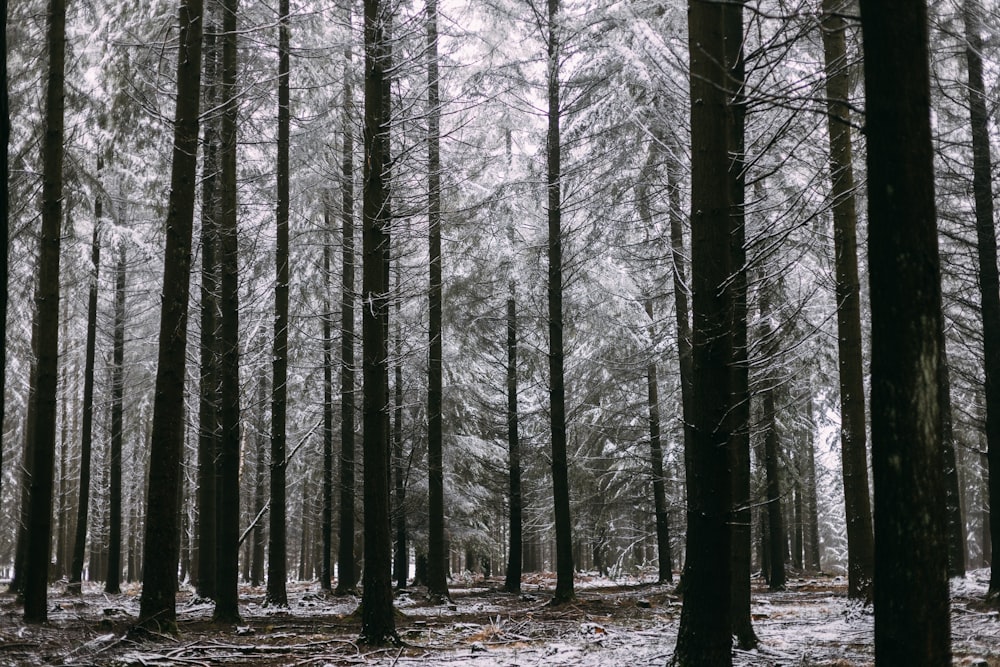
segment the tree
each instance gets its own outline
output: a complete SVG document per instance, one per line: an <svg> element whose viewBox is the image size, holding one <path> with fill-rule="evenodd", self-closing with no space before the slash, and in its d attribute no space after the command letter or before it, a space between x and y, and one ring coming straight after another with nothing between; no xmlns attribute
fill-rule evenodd
<svg viewBox="0 0 1000 667"><path fill-rule="evenodd" d="M831 195L833 202L841 425L841 449L848 546L848 596L854 599L870 600L874 563L871 510L869 494L862 356L860 296L856 250L856 230L857 222L849 98L849 73L847 68L846 27L841 0L824 0L822 26L826 79L827 119L830 148Z"/></svg>
<svg viewBox="0 0 1000 667"><path fill-rule="evenodd" d="M320 578L321 588L326 591L332 590L331 567L333 529L332 523L333 511L333 421L334 417L333 390L333 355L332 316L330 304L331 246L327 239L323 244L323 258L324 310L322 320L323 356L323 480L322 493L323 499L321 524L322 540L320 556L321 561ZM330 203L328 197L323 197L324 230L330 232Z"/></svg>
<svg viewBox="0 0 1000 667"><path fill-rule="evenodd" d="M0 287L2 291L0 295L0 424L3 424L6 412L7 362L7 321L9 281L9 222L10 218L9 155L11 125L9 103L9 83L7 73L7 38L6 34L8 19L7 0L0 0L0 17L2 21L0 39L0 76L2 80L0 87ZM3 469L5 439L0 435L0 470ZM2 479L0 479L0 492L2 492Z"/></svg>
<svg viewBox="0 0 1000 667"><path fill-rule="evenodd" d="M780 448L776 407L777 380L772 373L767 373L763 379L764 385L761 389L764 461L766 484L766 493L768 536L768 567L765 573L770 590L783 590L786 584L785 557L787 546L785 526L782 505L783 492L781 478ZM767 355L773 358L776 340L770 322L771 294L772 288L766 284L762 289L759 303L761 323L761 340L765 342Z"/></svg>
<svg viewBox="0 0 1000 667"><path fill-rule="evenodd" d="M47 619L47 590L50 550L57 397L60 287L59 283L63 177L65 32L66 10L65 0L50 0L47 39L49 62L46 85L45 111L46 129L42 145L43 161L42 218L39 245L39 271L36 303L38 338L36 369L37 381L35 393L30 400L34 403L32 437L34 441L25 569L24 590L24 620L29 623L44 623Z"/></svg>
<svg viewBox="0 0 1000 667"><path fill-rule="evenodd" d="M289 136L290 126L289 71L289 0L279 0L279 38L277 170L276 265L274 336L272 362L273 371L271 411L272 422L271 441L269 540L268 556L267 603L287 606L286 573L286 432L289 298Z"/></svg>
<svg viewBox="0 0 1000 667"><path fill-rule="evenodd" d="M523 560L523 502L521 486L521 459L519 429L517 366L518 335L515 282L511 279L508 284L508 295L506 307L507 354L506 373L506 426L508 446L509 530L508 560L504 588L507 592L516 593L520 592Z"/></svg>
<svg viewBox="0 0 1000 667"><path fill-rule="evenodd" d="M973 189L975 204L980 295L983 326L987 458L989 477L990 534L992 542L991 553L1000 553L1000 477L1000 278L998 274L992 179L992 164L985 90L983 79L981 21L974 0L964 0L962 10L966 41L966 53L973 150ZM992 600L1000 597L1000 568L992 567L987 598Z"/></svg>
<svg viewBox="0 0 1000 667"><path fill-rule="evenodd" d="M751 538L750 403L748 327L748 290L745 209L746 172L745 139L747 105L744 87L746 78L744 53L743 2L724 4L724 37L728 73L729 101L727 108L731 160L728 169L730 195L731 251L734 274L732 281L733 311L733 345L730 428L729 452L732 474L732 522L730 614L734 633L740 649L747 650L757 647L758 640L754 631L750 614Z"/></svg>
<svg viewBox="0 0 1000 667"><path fill-rule="evenodd" d="M651 361L647 368L647 393L651 470L653 479L654 505L658 555L658 583L668 583L673 581L673 568L669 532L669 517L667 512L660 427L659 396L659 387L656 361ZM652 298L646 298L645 308L651 323L649 329L653 330L654 312Z"/></svg>
<svg viewBox="0 0 1000 667"><path fill-rule="evenodd" d="M179 477L185 427L183 418L188 304L197 156L203 6L201 0L181 0L179 12L180 38L177 71L177 88L170 193L167 220L159 342L147 493L147 511L143 558L143 584L140 602L139 625L149 630L176 633L175 593L177 584Z"/></svg>
<svg viewBox="0 0 1000 667"><path fill-rule="evenodd" d="M99 194L95 199L95 220L92 238L91 262L93 267L88 296L87 333L85 355L83 408L80 458L79 497L77 507L77 518L71 567L68 590L76 594L80 594L88 523L92 449L94 391L94 368L95 358L98 287L100 268L100 240L99 236L102 212L102 200ZM103 165L100 156L98 156L98 172Z"/></svg>
<svg viewBox="0 0 1000 667"><path fill-rule="evenodd" d="M731 118L728 114L726 47L724 39L724 5L693 0L688 4L690 72L692 162L691 166L692 288L692 384L690 448L687 454L687 554L684 575L684 599L673 663L677 665L731 665L731 616L728 601L731 594L730 548L732 539L729 523L732 509L732 481L729 474L730 403L733 351L733 302L730 278L734 271L731 244L731 183L729 178Z"/></svg>
<svg viewBox="0 0 1000 667"><path fill-rule="evenodd" d="M123 435L124 355L126 307L126 252L124 243L120 241L119 254L115 271L114 336L112 358L110 460L109 480L110 506L107 574L105 580L105 592L112 594L120 592L122 536L122 455Z"/></svg>
<svg viewBox="0 0 1000 667"><path fill-rule="evenodd" d="M446 576L447 566L445 549L443 468L442 453L442 346L441 223L440 108L438 61L437 0L427 0L426 6L428 110L428 208L429 230L429 346L428 369L428 558L427 584L429 597L441 601L449 598Z"/></svg>
<svg viewBox="0 0 1000 667"><path fill-rule="evenodd" d="M195 583L197 594L204 598L214 598L216 594L217 532L217 462L220 436L219 413L219 344L218 340L219 306L218 226L219 212L219 118L214 112L203 124L203 146L201 234L202 259L200 295L200 347L197 512L197 574ZM217 44L217 25L210 20L215 1L210 0L207 29L204 34L204 70L203 92L205 109L215 109L219 102L218 88L219 52Z"/></svg>
<svg viewBox="0 0 1000 667"><path fill-rule="evenodd" d="M938 246L934 195L933 154L930 125L927 9L924 1L891 4L861 0L861 18L864 34L879 39L864 39L864 60L869 191L869 262L872 326L871 398L875 544L875 657L879 665L950 665L949 601L942 456L938 366L943 343Z"/></svg>
<svg viewBox="0 0 1000 667"><path fill-rule="evenodd" d="M556 561L557 581L553 603L558 604L572 600L574 596L572 537L568 474L563 331L563 295L561 205L562 196L560 128L560 49L559 0L547 0L547 47L548 61L547 68L548 124L546 144L547 157L548 281L549 378L553 494L556 532Z"/></svg>
<svg viewBox="0 0 1000 667"><path fill-rule="evenodd" d="M388 258L390 221L388 217L389 185L386 175L390 166L389 156L391 53L386 31L391 7L381 0L364 0L365 71L363 233L363 276L362 297L365 304L362 320L363 364L364 554L361 636L366 643L377 645L397 640L392 596L390 516L388 466L389 440L387 431L388 399L388 313L389 309Z"/></svg>
<svg viewBox="0 0 1000 667"><path fill-rule="evenodd" d="M237 123L239 108L236 87L238 51L237 21L239 0L224 0L221 85L222 97L222 115L220 137L221 178L220 183L221 207L219 224L220 308L220 411L221 433L219 445L217 477L219 483L217 525L216 604L212 619L219 623L235 623L240 621L237 590L238 576L240 497L239 481L240 421L239 342L237 208Z"/></svg>
<svg viewBox="0 0 1000 667"><path fill-rule="evenodd" d="M345 69L343 97L341 186L342 196L341 218L342 230L341 358L340 392L341 398L340 497L338 563L338 579L335 593L341 595L354 591L357 580L354 545L355 535L355 477L354 473L355 451L355 275L353 129L352 55L350 45L345 50ZM347 24L352 25L350 3L346 3L347 11Z"/></svg>

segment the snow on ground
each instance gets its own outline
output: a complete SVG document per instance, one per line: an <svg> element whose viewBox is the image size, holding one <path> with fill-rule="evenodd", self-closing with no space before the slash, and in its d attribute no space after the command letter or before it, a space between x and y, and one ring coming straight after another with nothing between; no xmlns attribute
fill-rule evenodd
<svg viewBox="0 0 1000 667"><path fill-rule="evenodd" d="M547 605L554 582L551 576L531 575L520 597L498 592L500 580L453 583L451 604L430 606L419 588L397 595L397 629L405 646L372 650L357 644L356 596L329 597L311 583L289 584L289 608L265 607L262 588L241 589L243 624L235 628L211 625L212 602L197 599L187 586L181 592L177 606L182 635L137 643L126 634L138 615L138 588L133 586L120 595L104 595L97 586L85 585L83 598L67 597L58 586L51 589L50 623L43 627L25 626L12 596L0 596L0 666L184 667L238 665L317 667L348 665L396 666L545 667L588 667L666 665L675 643L681 605L671 588L646 581L579 576L576 603L554 608ZM846 584L841 577L794 578L785 592L771 592L755 581L751 613L761 644L755 651L734 651L734 661L739 667L817 665L845 667L873 664L873 618L870 611L846 599ZM997 612L983 606L989 571L977 571L952 583L954 664L969 667L1000 667L1000 624Z"/></svg>

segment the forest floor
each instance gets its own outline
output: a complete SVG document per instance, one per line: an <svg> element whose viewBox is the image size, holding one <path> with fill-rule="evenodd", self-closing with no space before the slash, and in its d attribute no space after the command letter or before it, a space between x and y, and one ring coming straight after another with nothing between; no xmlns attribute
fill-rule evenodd
<svg viewBox="0 0 1000 667"><path fill-rule="evenodd" d="M138 588L133 586L120 595L106 595L95 585L85 585L83 597L65 595L62 585L50 589L49 624L29 627L21 621L21 608L10 595L0 595L0 666L31 667L53 665L108 667L200 667L204 666L323 667L366 665L386 667L464 665L476 667L579 666L584 667L666 665L675 643L682 602L671 587L634 579L611 579L578 575L576 603L555 607L547 606L555 578L542 575L527 575L522 595L500 593L501 580L481 579L451 582L452 604L430 606L419 588L397 593L397 628L404 646L375 650L358 645L359 624L354 615L359 599L327 596L313 583L289 584L289 608L263 607L264 588L241 588L242 625L223 627L211 625L212 603L196 599L186 586L177 599L180 635L136 643L127 635L138 614ZM816 665L844 667L873 664L873 618L870 611L846 599L846 584L841 577L811 576L792 579L786 591L770 592L755 579L751 611L761 647L752 651L734 651L734 663L742 667ZM1000 667L1000 617L982 604L989 572L982 569L952 582L952 630L955 664L970 667Z"/></svg>

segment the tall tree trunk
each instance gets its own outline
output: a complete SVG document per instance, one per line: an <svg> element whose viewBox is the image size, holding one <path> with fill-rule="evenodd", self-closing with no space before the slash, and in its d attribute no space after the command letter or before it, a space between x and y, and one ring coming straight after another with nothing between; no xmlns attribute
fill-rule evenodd
<svg viewBox="0 0 1000 667"><path fill-rule="evenodd" d="M731 593L731 547L732 481L729 471L730 414L733 351L733 296L729 281L735 269L731 248L730 156L731 118L727 112L728 100L724 8L721 4L691 0L688 5L690 66L692 167L691 216L692 240L692 391L687 478L687 554L684 575L684 600L673 662L677 666L731 664L732 627L729 600Z"/></svg>
<svg viewBox="0 0 1000 667"><path fill-rule="evenodd" d="M653 480L654 504L658 558L658 583L668 583L673 581L673 566L669 534L669 519L667 509L660 426L659 399L659 390L656 364L654 360L647 365L647 400L650 442L651 469ZM655 334L653 330L654 312L652 299L648 297L645 301L645 308L650 321L649 325L651 337Z"/></svg>
<svg viewBox="0 0 1000 667"><path fill-rule="evenodd" d="M221 208L219 224L220 280L220 413L221 431L217 469L218 488L216 588L216 605L212 619L219 623L234 623L240 620L238 602L239 517L240 513L239 492L240 422L239 339L237 211L237 125L239 108L236 87L238 48L237 30L238 0L224 0L221 85L222 97L222 115L220 139L221 176L220 184Z"/></svg>
<svg viewBox="0 0 1000 667"><path fill-rule="evenodd" d="M15 544L13 575L9 585L9 592L22 595L24 591L24 579L28 540L28 530L31 482L35 442L34 433L36 405L34 399L37 389L37 380L38 312L36 307L32 313L31 335L30 342L31 355L24 435L22 450L19 502L19 521ZM38 298L36 282L35 291L35 302Z"/></svg>
<svg viewBox="0 0 1000 667"><path fill-rule="evenodd" d="M523 565L523 526L522 522L523 504L521 481L517 369L517 325L515 287L515 283L512 279L508 285L507 309L506 313L507 349L506 385L507 399L506 419L508 446L509 510L509 535L508 556L504 588L506 592L516 593L521 590L521 580Z"/></svg>
<svg viewBox="0 0 1000 667"><path fill-rule="evenodd" d="M853 599L870 600L874 565L871 509L869 495L863 374L860 299L856 243L857 216L855 203L850 109L848 105L850 87L846 49L846 23L843 10L843 0L823 0L822 30L826 76L827 111L830 152L831 194L833 203L840 395L841 407L841 447L848 547L848 596Z"/></svg>
<svg viewBox="0 0 1000 667"><path fill-rule="evenodd" d="M970 116L973 147L973 188L975 203L980 292L983 323L986 417L987 458L989 474L989 503L991 508L1000 507L1000 278L998 274L992 179L992 162L988 126L989 116L987 110L983 77L981 23L982 12L975 0L963 0L963 10L969 90ZM1000 553L1000 511L991 511L990 517L991 552ZM993 566L987 598L992 600L1000 596L1000 571Z"/></svg>
<svg viewBox="0 0 1000 667"><path fill-rule="evenodd" d="M341 353L341 432L339 538L336 595L342 595L354 591L357 580L355 565L355 476L354 472L355 454L355 274L353 130L353 95L351 83L353 72L351 47L345 49L344 97L342 141L342 254ZM347 24L352 25L350 3L346 3L347 11Z"/></svg>
<svg viewBox="0 0 1000 667"><path fill-rule="evenodd" d="M952 410L946 338L942 330L941 335L942 344L938 371L939 393L942 436L941 446L942 460L942 469L944 473L946 518L948 533L948 577L964 577L966 573L966 544L964 524L962 516L961 499L955 451L952 418Z"/></svg>
<svg viewBox="0 0 1000 667"><path fill-rule="evenodd" d="M782 506L782 486L780 472L780 448L775 399L777 380L772 373L768 373L762 378L763 386L761 392L763 419L764 460L766 480L766 497L769 534L768 549L769 574L768 581L770 590L784 590L786 582L785 561L787 545ZM768 294L769 286L764 286L760 299L761 338L765 343L772 342L774 334L771 328L769 319L771 315ZM774 347L772 343L766 356L773 358Z"/></svg>
<svg viewBox="0 0 1000 667"><path fill-rule="evenodd" d="M120 242L119 253L115 274L116 278L114 316L114 332L112 378L110 457L109 485L110 497L109 557L105 585L105 593L120 593L122 537L122 463L123 427L124 361L124 353L126 306L126 252L124 244Z"/></svg>
<svg viewBox="0 0 1000 667"><path fill-rule="evenodd" d="M428 384L428 595L438 603L449 598L446 576L447 565L445 561L444 492L442 447L442 293L440 152L440 112L437 31L437 0L426 0L427 75L428 79L428 206L429 228L429 335Z"/></svg>
<svg viewBox="0 0 1000 667"><path fill-rule="evenodd" d="M547 81L548 106L547 157L548 225L548 308L551 440L554 515L555 519L557 583L553 602L558 604L574 599L572 536L568 473L564 367L563 320L562 229L561 224L562 202L560 114L561 115L559 78L561 51L559 37L559 0L548 0Z"/></svg>
<svg viewBox="0 0 1000 667"><path fill-rule="evenodd" d="M816 572L821 571L820 544L819 529L815 452L813 437L815 430L812 397L807 399L807 430L804 437L804 450L806 454L805 468L806 504L806 519L807 523L804 566L808 570Z"/></svg>
<svg viewBox="0 0 1000 667"><path fill-rule="evenodd" d="M287 606L286 578L286 435L289 292L289 145L290 118L289 69L289 0L279 0L279 39L277 164L276 267L272 397L271 406L272 427L271 432L269 542L268 572L266 601L273 605Z"/></svg>
<svg viewBox="0 0 1000 667"><path fill-rule="evenodd" d="M176 632L175 596L177 584L178 538L177 521L178 487L184 435L184 393L191 250L197 162L199 95L201 66L202 0L181 0L179 13L180 35L177 72L177 88L170 192L166 231L158 361L154 397L153 425L150 447L146 526L142 560L143 583L138 624L150 630Z"/></svg>
<svg viewBox="0 0 1000 667"><path fill-rule="evenodd" d="M321 562L320 575L321 590L332 591L332 574L333 500L333 349L331 304L329 296L332 291L330 282L331 270L331 245L328 239L324 237L323 255L324 313L322 321L323 355L323 484L322 492L323 500L321 523L322 541L320 555ZM323 204L324 230L330 232L330 204L328 198L324 197Z"/></svg>
<svg viewBox="0 0 1000 667"><path fill-rule="evenodd" d="M6 340L9 291L9 159L10 131L11 130L7 68L7 41L6 32L8 21L8 0L0 0L0 67L0 77L2 81L0 88L0 425L3 424L6 411ZM0 470L3 470L5 438L0 432ZM0 497L2 497L2 479L0 479Z"/></svg>
<svg viewBox="0 0 1000 667"><path fill-rule="evenodd" d="M650 439L650 455L658 555L658 579L659 583L672 582L673 576L673 566L669 535L669 518L667 510L662 447L660 430L659 391L656 362L651 360L647 367L647 403ZM649 194L649 185L653 176L653 171L659 160L663 138L662 133L654 132L636 189L637 207L643 227L648 234L654 225ZM645 308L649 318L648 331L651 343L656 341L654 311L652 298L646 297Z"/></svg>
<svg viewBox="0 0 1000 667"><path fill-rule="evenodd" d="M733 266L733 347L729 453L732 473L732 526L730 611L733 631L740 649L749 650L757 647L758 639L753 629L750 611L751 587L752 533L750 443L750 402L748 348L748 291L745 219L745 191L746 187L745 132L746 103L743 87L745 78L743 12L742 1L724 5L724 39L728 72L729 102L727 109L730 137L728 176L730 192L731 251Z"/></svg>
<svg viewBox="0 0 1000 667"><path fill-rule="evenodd" d="M84 377L84 386L80 462L79 491L72 561L68 589L72 594L80 594L84 561L88 520L92 449L94 386L94 372L96 345L96 330L98 287L100 268L100 241L99 236L102 214L102 200L99 195L95 200L95 221L92 238L91 260L93 271L89 288ZM103 165L103 161L98 156L98 173Z"/></svg>
<svg viewBox="0 0 1000 667"><path fill-rule="evenodd" d="M257 402L260 407L260 413L255 444L254 515L255 520L263 512L268 504L267 473L267 453L268 443L266 416L264 408L270 393L266 373L261 373L258 389L258 398ZM264 582L266 537L265 523L258 519L253 529L250 580L252 586L258 586Z"/></svg>
<svg viewBox="0 0 1000 667"><path fill-rule="evenodd" d="M951 665L945 511L937 371L943 342L939 262L934 193L933 153L929 108L928 23L926 3L920 0L902 6L869 0L861 1L864 56L869 197L868 259L871 301L871 419L874 495L875 554L874 625L876 663L882 665Z"/></svg>
<svg viewBox="0 0 1000 667"><path fill-rule="evenodd" d="M63 178L65 30L66 9L65 0L50 0L47 36L49 63L46 88L46 129L43 141L42 219L39 252L39 271L37 301L38 335L36 391L32 399L35 404L33 433L34 444L24 587L24 621L30 623L44 623L47 619L47 589L51 534L58 368L59 310L60 291L59 274Z"/></svg>
<svg viewBox="0 0 1000 667"><path fill-rule="evenodd" d="M220 437L219 412L219 345L218 341L219 309L218 227L219 207L218 177L219 169L219 120L215 111L219 101L218 88L219 57L216 33L219 27L210 20L216 0L210 0L207 27L204 36L204 107L214 113L204 122L203 145L201 232L202 259L201 278L199 406L197 512L196 517L197 549L195 585L198 597L210 599L216 596L217 530L217 461Z"/></svg>
<svg viewBox="0 0 1000 667"><path fill-rule="evenodd" d="M392 456L395 505L393 515L393 520L395 527L395 537L393 571L397 589L406 588L408 577L408 548L406 510L406 470L403 447L403 434L402 429L404 409L403 402L402 335L399 321L401 314L401 271L398 265L395 274L395 308L397 320L394 342L394 404L393 431L392 435L393 447Z"/></svg>
<svg viewBox="0 0 1000 667"><path fill-rule="evenodd" d="M397 640L391 583L391 546L388 467L389 439L387 431L388 401L388 326L389 290L387 268L390 221L388 217L389 187L387 180L389 161L391 47L385 34L391 8L380 0L364 0L365 70L363 241L363 280L362 297L366 305L362 318L363 363L364 555L361 636L366 643L377 645Z"/></svg>

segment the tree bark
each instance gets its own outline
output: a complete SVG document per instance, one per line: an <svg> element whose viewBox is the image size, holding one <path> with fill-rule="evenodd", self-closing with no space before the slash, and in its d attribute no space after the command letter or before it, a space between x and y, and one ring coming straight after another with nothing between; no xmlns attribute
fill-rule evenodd
<svg viewBox="0 0 1000 667"><path fill-rule="evenodd" d="M508 554L504 590L511 593L520 593L523 564L523 502L521 484L521 475L518 400L517 363L518 337L515 290L515 284L512 279L508 285L508 293L506 315L507 351L506 384L507 399L506 420L508 447L509 513L509 535Z"/></svg>
<svg viewBox="0 0 1000 667"><path fill-rule="evenodd" d="M748 347L748 286L745 243L745 191L746 187L745 132L746 103L743 88L745 78L743 12L742 1L724 5L724 39L728 72L729 101L727 108L729 127L730 158L728 172L730 193L731 251L734 272L732 282L733 314L733 349L729 451L732 481L732 521L730 614L733 630L740 650L752 650L758 643L750 615L751 585L752 533L750 447L750 401Z"/></svg>
<svg viewBox="0 0 1000 667"><path fill-rule="evenodd" d="M89 509L89 498L92 456L93 413L94 393L94 371L96 347L96 332L98 285L100 269L100 241L99 236L102 214L102 201L99 195L95 200L95 223L92 238L91 262L93 268L88 297L88 311L85 358L79 484L79 491L72 561L67 590L74 594L80 594L84 561ZM103 161L98 156L98 173L103 165ZM118 509L120 522L120 495ZM114 424L112 424L112 437L114 434Z"/></svg>
<svg viewBox="0 0 1000 667"><path fill-rule="evenodd" d="M390 7L380 0L364 0L365 72L363 238L363 281L362 294L365 305L362 318L363 361L364 555L361 635L364 642L374 646L397 641L392 592L388 457L390 443L387 431L388 401L388 327L389 291L387 265L390 221L388 217L389 187L390 78L391 52L386 33Z"/></svg>
<svg viewBox="0 0 1000 667"><path fill-rule="evenodd" d="M861 17L864 41L866 121L868 139L869 225L868 248L872 320L871 393L875 544L875 658L879 665L951 665L946 539L938 369L943 340L930 113L927 7L922 0L894 4L861 0Z"/></svg>
<svg viewBox="0 0 1000 667"><path fill-rule="evenodd" d="M986 416L987 459L989 474L989 503L991 508L1000 507L1000 278L998 274L992 179L992 161L988 127L989 116L987 111L983 75L981 26L979 17L982 13L974 0L964 0L963 15L966 38L966 52L969 88L970 118L973 148L973 188L975 203L981 308L983 324ZM1000 553L1000 511L991 511L990 518L991 552ZM1000 571L992 567L987 599L1000 598Z"/></svg>
<svg viewBox="0 0 1000 667"><path fill-rule="evenodd" d="M240 509L239 494L240 414L238 269L237 218L237 141L238 99L236 91L238 48L237 26L238 0L223 0L222 70L221 75L222 111L220 138L221 179L220 183L221 207L219 224L220 310L220 414L221 430L217 468L218 490L216 589L214 622L227 624L239 622L238 594L239 524Z"/></svg>
<svg viewBox="0 0 1000 667"><path fill-rule="evenodd" d="M267 384L266 373L262 373L259 384L258 393L258 404L260 408L259 428L255 437L255 448L256 452L254 490L254 518L258 517L268 504L268 493L267 484L268 476L266 472L268 443L266 418L264 414L264 409L270 392ZM258 586L265 581L265 555L267 539L264 521L257 521L253 531L251 561L251 573L250 580L252 586Z"/></svg>
<svg viewBox="0 0 1000 667"><path fill-rule="evenodd" d="M560 119L561 114L559 77L561 52L558 26L560 7L559 0L547 0L548 40L547 44L548 56L547 74L548 80L547 183L548 199L548 309L551 442L554 514L555 518L557 583L553 603L558 604L568 602L574 598L572 538L572 524L569 493L565 396L563 328L563 311L562 235L561 220L562 204Z"/></svg>
<svg viewBox="0 0 1000 667"><path fill-rule="evenodd" d="M266 603L287 607L288 602L286 588L287 571L286 522L286 430L289 296L289 157L290 109L289 74L289 0L279 1L277 181L275 316L272 364L273 373L271 411L270 490L268 568Z"/></svg>
<svg viewBox="0 0 1000 667"><path fill-rule="evenodd" d="M126 307L126 260L125 247L123 243L119 246L119 255L116 267L116 279L115 296L111 412L110 473L109 477L110 499L109 551L105 592L111 594L120 593L122 537L122 456L123 436L124 354Z"/></svg>
<svg viewBox="0 0 1000 667"><path fill-rule="evenodd" d="M394 503L393 521L395 528L395 537L393 571L397 589L405 589L408 581L408 540L406 514L406 470L403 446L403 401L402 336L397 323L394 345L395 349L393 393L394 391L394 411L392 436L393 444L392 459L393 463ZM400 271L396 271L396 291L398 296L400 287ZM400 298L396 298L396 312L398 318L401 308Z"/></svg>
<svg viewBox="0 0 1000 667"><path fill-rule="evenodd" d="M3 22L0 26L0 77L2 81L0 88L0 424L3 424L6 411L6 382L7 316L9 296L9 211L10 207L9 184L9 153L11 125L9 103L9 83L7 73L7 44L8 4L7 0L0 0L0 18ZM3 470L5 438L0 434L0 470ZM2 479L0 479L0 497L2 497Z"/></svg>
<svg viewBox="0 0 1000 667"><path fill-rule="evenodd" d="M847 68L845 22L841 0L823 0L822 29L826 76L827 111L830 152L831 194L833 201L840 393L841 409L841 448L848 548L848 594L851 599L870 600L874 566L871 507L869 493L862 355L861 315L856 243L857 218L854 193L853 156L850 113L848 102L850 85Z"/></svg>
<svg viewBox="0 0 1000 667"><path fill-rule="evenodd" d="M219 197L218 190L219 154L218 118L214 114L205 120L203 131L203 147L201 230L202 261L201 276L199 403L197 518L197 548L195 584L197 596L211 600L216 594L217 460L220 436L219 413L219 389L218 302L219 292L218 235ZM217 26L209 20L204 36L204 105L206 109L215 109L218 104L218 71Z"/></svg>
<svg viewBox="0 0 1000 667"><path fill-rule="evenodd" d="M718 3L691 0L688 5L690 66L692 169L691 214L692 240L692 302L694 322L692 329L692 385L690 445L687 455L687 555L684 576L684 599L673 664L679 667L691 665L731 665L732 626L729 601L731 593L731 549L732 481L729 471L730 416L733 349L733 295L729 281L735 269L731 244L731 183L729 171L731 126L728 105L724 6Z"/></svg>
<svg viewBox="0 0 1000 667"><path fill-rule="evenodd" d="M342 169L342 293L341 316L341 432L339 537L338 556L338 578L335 593L341 595L353 592L357 581L355 566L355 485L354 481L355 443L355 323L354 288L355 278L353 130L352 55L349 45L345 50ZM348 25L352 24L350 3L346 3Z"/></svg>
<svg viewBox="0 0 1000 667"><path fill-rule="evenodd" d="M196 177L201 56L202 0L181 0L179 16L181 48L178 54L177 87L170 194L166 230L166 242L158 359L150 451L146 525L143 556L143 584L140 602L139 625L150 630L176 633L175 595L177 584L178 538L177 519L179 474L183 451L185 362L192 233Z"/></svg>
<svg viewBox="0 0 1000 667"><path fill-rule="evenodd" d="M450 598L446 578L447 565L444 547L445 538L442 411L442 295L441 218L440 114L437 30L437 0L426 0L428 103L428 209L429 231L429 327L428 396L428 596L439 603Z"/></svg>
<svg viewBox="0 0 1000 667"><path fill-rule="evenodd" d="M332 591L333 490L333 424L334 414L333 391L333 354L332 317L330 295L332 288L330 283L331 269L331 245L328 239L324 237L323 250L323 294L324 312L322 320L323 355L323 446L322 450L323 468L323 486L322 491L323 501L321 523L322 542L320 553L321 564L320 571L320 580L321 590ZM323 204L324 230L331 231L329 198L324 197Z"/></svg>
<svg viewBox="0 0 1000 667"><path fill-rule="evenodd" d="M24 620L28 623L44 623L47 619L47 586L49 573L56 424L60 290L59 275L63 177L65 30L66 9L65 0L50 0L47 33L49 63L46 87L46 126L42 149L43 157L42 217L39 251L39 271L37 301L38 334L36 391L32 399L35 405L33 435L34 442L24 586Z"/></svg>
<svg viewBox="0 0 1000 667"><path fill-rule="evenodd" d="M647 402L649 429L651 470L652 474L658 563L658 583L668 583L673 581L673 565L669 533L669 518L667 508L660 427L659 392L656 361L649 363L647 367ZM645 301L645 309L650 321L649 327L651 340L655 334L653 330L654 314L653 301L648 297Z"/></svg>

